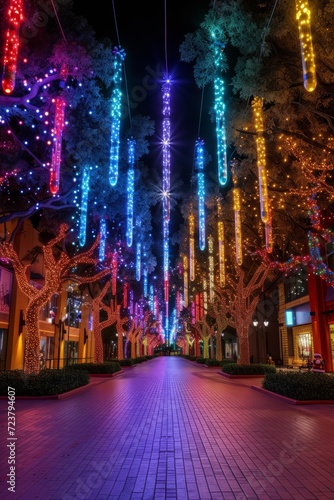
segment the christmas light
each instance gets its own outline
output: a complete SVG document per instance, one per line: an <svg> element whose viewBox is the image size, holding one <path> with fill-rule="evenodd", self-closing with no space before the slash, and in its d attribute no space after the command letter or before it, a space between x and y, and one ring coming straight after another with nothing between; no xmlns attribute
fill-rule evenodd
<svg viewBox="0 0 334 500"><path fill-rule="evenodd" d="M210 302L212 302L214 297L214 284L215 286L214 279L214 257L213 253L214 249L214 240L211 234L208 238L208 243L209 259L208 257L209 265L209 298Z"/></svg>
<svg viewBox="0 0 334 500"><path fill-rule="evenodd" d="M117 184L118 176L119 148L120 142L120 129L121 107L121 99L122 95L121 91L122 75L122 64L125 57L125 53L123 49L115 47L113 52L114 56L114 74L113 79L114 85L111 98L111 135L110 158L109 179L110 183L113 187Z"/></svg>
<svg viewBox="0 0 334 500"><path fill-rule="evenodd" d="M224 87L224 81L221 75L222 57L224 46L218 39L217 41L215 34L212 35L215 40L213 45L214 49L214 57L216 72L216 76L214 80L214 89L215 103L214 105L216 121L217 156L218 166L218 177L220 185L225 185L227 181L227 157L226 142L225 119Z"/></svg>
<svg viewBox="0 0 334 500"><path fill-rule="evenodd" d="M195 279L195 241L194 237L195 227L195 219L194 214L190 213L189 218L188 216L189 228L189 265L190 271L189 275L190 281L194 281Z"/></svg>
<svg viewBox="0 0 334 500"><path fill-rule="evenodd" d="M127 246L130 247L132 246L133 238L133 208L134 186L134 166L135 152L135 148L136 140L132 139L128 141L128 159L129 167L127 177L127 227L126 234Z"/></svg>
<svg viewBox="0 0 334 500"><path fill-rule="evenodd" d="M140 281L141 277L141 244L139 241L136 246L136 280L139 281Z"/></svg>
<svg viewBox="0 0 334 500"><path fill-rule="evenodd" d="M105 257L106 234L106 220L103 218L101 218L100 221L100 237L99 256L99 261L102 262L104 261Z"/></svg>
<svg viewBox="0 0 334 500"><path fill-rule="evenodd" d="M222 213L221 204L219 200L217 205L218 219L217 225L218 241L218 249L219 271L219 285L223 288L225 285L225 278L226 280L225 271L225 245L224 228L224 224L222 220L221 221Z"/></svg>
<svg viewBox="0 0 334 500"><path fill-rule="evenodd" d="M6 34L4 52L2 82L2 88L5 94L10 94L14 91L17 66L19 43L19 34L20 26L23 20L23 0L9 0L9 7L7 11L8 23L8 28Z"/></svg>
<svg viewBox="0 0 334 500"><path fill-rule="evenodd" d="M299 36L301 52L302 64L304 87L309 92L313 92L315 89L317 84L315 60L313 46L311 28L311 12L309 8L308 0L296 0L296 17L298 24Z"/></svg>
<svg viewBox="0 0 334 500"><path fill-rule="evenodd" d="M239 188L233 188L233 203L235 222L235 234L236 256L237 265L241 266L243 260L242 251L242 242L241 219L241 197Z"/></svg>
<svg viewBox="0 0 334 500"><path fill-rule="evenodd" d="M115 296L116 294L117 281L118 263L118 256L116 252L114 252L112 256L112 280L111 287L112 295Z"/></svg>
<svg viewBox="0 0 334 500"><path fill-rule="evenodd" d="M166 77L162 86L163 100L163 108L162 112L163 116L163 139L162 143L163 159L163 259L164 281L164 297L166 309L166 322L168 315L169 287L169 232L170 210L170 136L171 132L170 117L170 96L171 82L170 78Z"/></svg>
<svg viewBox="0 0 334 500"><path fill-rule="evenodd" d="M273 249L273 245L272 228L272 214L270 206L269 208L268 215L268 219L266 223L265 224L265 233L266 249L268 253L272 253Z"/></svg>
<svg viewBox="0 0 334 500"><path fill-rule="evenodd" d="M63 98L57 97L55 100L55 123L53 133L52 157L52 161L50 171L50 180L49 187L50 191L53 195L57 194L59 190L60 180L60 166L61 162L62 140L62 133L64 126L65 102Z"/></svg>
<svg viewBox="0 0 334 500"><path fill-rule="evenodd" d="M196 163L198 183L198 201L199 223L199 246L201 250L205 250L205 244L206 240L205 233L205 193L204 170L204 141L198 139L195 146L196 156Z"/></svg>
<svg viewBox="0 0 334 500"><path fill-rule="evenodd" d="M188 257L185 255L183 255L183 291L184 303L184 307L188 307L189 296L188 285L188 277L189 279L188 272Z"/></svg>
<svg viewBox="0 0 334 500"><path fill-rule="evenodd" d="M265 141L263 135L264 130L263 117L263 99L261 98L255 97L252 102L254 118L255 129L257 133L256 141L257 151L258 180L259 185L260 205L261 217L263 222L266 223L268 219L268 213L269 209L266 165L266 156Z"/></svg>
<svg viewBox="0 0 334 500"><path fill-rule="evenodd" d="M86 241L86 232L87 218L88 202L88 198L90 178L90 172L88 168L85 168L83 172L82 182L81 187L81 205L80 210L79 233L79 244L81 247L85 245Z"/></svg>

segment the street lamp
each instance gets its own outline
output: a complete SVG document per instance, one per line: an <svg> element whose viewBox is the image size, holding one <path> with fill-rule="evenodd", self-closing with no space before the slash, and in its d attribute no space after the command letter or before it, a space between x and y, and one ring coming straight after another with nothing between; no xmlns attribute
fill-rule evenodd
<svg viewBox="0 0 334 500"><path fill-rule="evenodd" d="M259 341L259 329L263 328L262 327L262 325L259 326L259 322L257 318L254 318L252 322L254 326L256 329L256 338L257 358L257 362L260 362ZM268 356L268 349L267 344L268 346L267 337L267 330L265 330L265 342L266 356ZM263 322L263 326L266 328L267 328L269 324L269 321L266 317Z"/></svg>

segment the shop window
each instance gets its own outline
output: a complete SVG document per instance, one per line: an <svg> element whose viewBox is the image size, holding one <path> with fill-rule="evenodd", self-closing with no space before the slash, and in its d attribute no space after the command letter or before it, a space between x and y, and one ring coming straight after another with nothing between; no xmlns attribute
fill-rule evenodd
<svg viewBox="0 0 334 500"><path fill-rule="evenodd" d="M311 335L307 333L303 334L298 335L298 353L299 359L304 360L311 357Z"/></svg>

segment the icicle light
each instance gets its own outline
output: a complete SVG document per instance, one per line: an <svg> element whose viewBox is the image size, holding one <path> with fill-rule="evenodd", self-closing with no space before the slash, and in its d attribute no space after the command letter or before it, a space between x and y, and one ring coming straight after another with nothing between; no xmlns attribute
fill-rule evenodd
<svg viewBox="0 0 334 500"><path fill-rule="evenodd" d="M235 222L235 234L236 256L236 260L238 265L242 265L242 242L241 219L241 197L239 188L233 188L233 203Z"/></svg>
<svg viewBox="0 0 334 500"><path fill-rule="evenodd" d="M128 141L128 159L129 167L127 177L127 227L126 234L127 246L130 247L132 246L133 238L133 210L134 188L134 169L135 147L136 141L132 139Z"/></svg>
<svg viewBox="0 0 334 500"><path fill-rule="evenodd" d="M141 277L141 244L139 241L136 246L136 280L139 281L140 281Z"/></svg>
<svg viewBox="0 0 334 500"><path fill-rule="evenodd" d="M198 183L198 202L199 224L199 248L204 251L206 242L205 231L205 192L204 169L204 141L198 139L195 146L196 156L196 163Z"/></svg>
<svg viewBox="0 0 334 500"><path fill-rule="evenodd" d="M211 234L208 238L208 243L209 259L208 257L209 265L209 298L210 302L213 302L214 294L214 284L215 286L214 279L214 240Z"/></svg>
<svg viewBox="0 0 334 500"><path fill-rule="evenodd" d="M224 228L224 224L222 220L221 221L222 213L221 204L219 200L217 205L218 219L217 225L218 241L218 249L219 271L219 285L224 288L226 279L225 270L225 245Z"/></svg>
<svg viewBox="0 0 334 500"><path fill-rule="evenodd" d="M104 261L105 257L106 234L106 220L103 218L101 218L100 221L100 236L99 255L99 261L102 262Z"/></svg>
<svg viewBox="0 0 334 500"><path fill-rule="evenodd" d="M221 75L222 71L222 55L224 50L224 46L216 37L213 33L214 43L214 57L216 72L216 76L214 80L214 89L215 103L214 105L216 121L217 156L218 166L218 177L220 185L225 185L227 181L227 157L226 142L225 119L224 87L224 81Z"/></svg>
<svg viewBox="0 0 334 500"><path fill-rule="evenodd" d="M112 267L111 286L112 291L112 295L115 296L116 294L117 282L118 262L118 257L116 252L114 252L112 258L112 264L111 262Z"/></svg>
<svg viewBox="0 0 334 500"><path fill-rule="evenodd" d="M309 92L313 92L315 89L317 84L315 60L313 48L311 29L311 12L309 8L308 0L296 0L296 18L298 23L299 37L300 43L303 75L304 87Z"/></svg>
<svg viewBox="0 0 334 500"><path fill-rule="evenodd" d="M185 255L183 255L183 287L184 307L188 307L189 298L188 281L189 277L188 268L188 257Z"/></svg>
<svg viewBox="0 0 334 500"><path fill-rule="evenodd" d="M188 218L189 224L189 275L190 281L194 281L195 279L195 241L194 237L195 229L195 218L193 214L191 213Z"/></svg>
<svg viewBox="0 0 334 500"><path fill-rule="evenodd" d="M272 214L270 206L269 208L268 219L266 223L265 224L265 234L266 246L266 250L268 253L272 253L273 249L272 227Z"/></svg>
<svg viewBox="0 0 334 500"><path fill-rule="evenodd" d="M81 205L80 210L79 233L79 244L82 248L86 242L86 232L87 220L88 202L88 198L90 178L90 172L88 168L85 168L83 172L82 182L81 189Z"/></svg>
<svg viewBox="0 0 334 500"><path fill-rule="evenodd" d="M261 98L255 97L252 102L252 105L254 117L254 123L257 134L256 142L257 150L258 179L259 187L260 204L261 218L264 223L266 223L268 219L268 193L267 182L266 161L266 157L265 140L263 136L264 127L263 122L263 99Z"/></svg>
<svg viewBox="0 0 334 500"><path fill-rule="evenodd" d="M23 20L23 0L10 0L7 12L8 25L5 42L3 63L2 86L3 92L6 94L11 94L15 87L15 83L19 45L19 34L20 26Z"/></svg>
<svg viewBox="0 0 334 500"><path fill-rule="evenodd" d="M59 190L60 180L60 166L61 162L62 140L62 132L64 127L65 103L64 99L58 96L55 100L55 123L53 133L52 158L52 162L50 172L50 180L49 187L50 191L53 195L57 194Z"/></svg>
<svg viewBox="0 0 334 500"><path fill-rule="evenodd" d="M110 183L113 187L117 184L118 176L119 148L120 142L120 129L121 107L121 99L122 95L121 91L122 75L122 64L125 57L125 54L123 50L115 47L113 52L114 56L114 72L113 81L114 85L111 98L111 135L110 158L109 179Z"/></svg>

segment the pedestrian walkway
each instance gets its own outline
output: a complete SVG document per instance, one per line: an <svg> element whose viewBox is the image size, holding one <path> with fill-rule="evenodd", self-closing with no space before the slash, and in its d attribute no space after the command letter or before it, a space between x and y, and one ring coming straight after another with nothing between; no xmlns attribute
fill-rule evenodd
<svg viewBox="0 0 334 500"><path fill-rule="evenodd" d="M178 357L163 356L128 369L119 375L89 388L73 397L61 400L17 400L16 405L16 482L15 493L8 492L6 481L9 472L7 438L1 438L1 477L0 498L23 500L68 500L72 499L123 500L253 500L299 500L334 499L334 405L296 406L254 390L250 386L261 382L254 380L228 379L218 374L216 369L204 367ZM2 429L7 431L7 403L0 400Z"/></svg>

